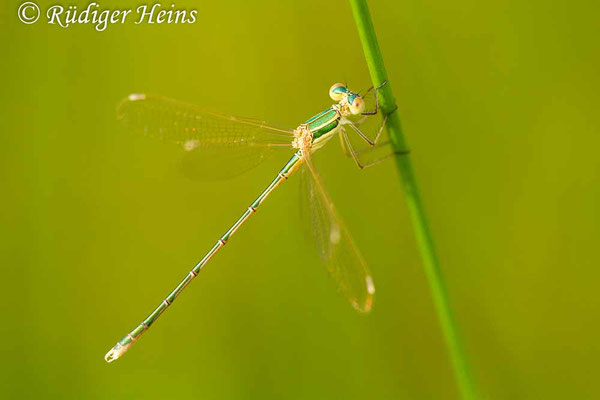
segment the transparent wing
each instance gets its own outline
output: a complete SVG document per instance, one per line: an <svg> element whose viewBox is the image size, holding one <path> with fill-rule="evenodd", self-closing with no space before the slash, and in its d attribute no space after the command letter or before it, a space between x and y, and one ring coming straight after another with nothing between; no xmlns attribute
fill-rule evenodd
<svg viewBox="0 0 600 400"><path fill-rule="evenodd" d="M303 219L309 224L309 228L314 238L316 247L320 257L326 264L330 273L337 282L341 291L355 309L361 312L368 312L371 308L375 290L369 269L354 243L352 238L344 223L340 218L329 196L325 190L321 179L309 155L305 159L306 167L302 168L301 177L301 186Z"/></svg>
<svg viewBox="0 0 600 400"><path fill-rule="evenodd" d="M167 141L183 145L186 150L202 147L230 147L237 146L244 147L248 146L275 147L279 145L290 145L293 138L293 131L276 127L263 121L229 116L200 108L196 106L161 97L139 94L134 94L122 101L117 110L118 118L135 131Z"/></svg>
<svg viewBox="0 0 600 400"><path fill-rule="evenodd" d="M200 147L187 152L181 159L181 170L185 176L193 180L204 181L215 181L232 178L242 174L257 166L269 157L275 150L275 148L269 147L245 147L233 146L231 147Z"/></svg>
<svg viewBox="0 0 600 400"><path fill-rule="evenodd" d="M161 97L138 94L134 94L123 100L118 107L117 116L127 127L136 132L168 142L180 145L187 153L182 162L182 167L185 174L192 179L222 179L240 174L257 165L275 150L292 148L293 132L258 120L229 116L200 108L196 106Z"/></svg>

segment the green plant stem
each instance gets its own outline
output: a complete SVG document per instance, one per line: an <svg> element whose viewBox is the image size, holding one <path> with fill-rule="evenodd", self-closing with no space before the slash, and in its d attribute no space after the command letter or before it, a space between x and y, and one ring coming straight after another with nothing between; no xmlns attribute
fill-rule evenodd
<svg viewBox="0 0 600 400"><path fill-rule="evenodd" d="M476 399L477 397L460 339L437 256L435 250L433 241L409 155L407 143L403 135L395 101L385 68L368 7L365 0L350 0L352 9L374 87L387 82L378 92L378 98L382 113L387 116L386 128L388 131L393 148L396 153L395 160L403 183L410 215L415 232L418 246L421 254L426 275L432 294L434 306L437 313L451 362L457 381L458 388L463 399Z"/></svg>

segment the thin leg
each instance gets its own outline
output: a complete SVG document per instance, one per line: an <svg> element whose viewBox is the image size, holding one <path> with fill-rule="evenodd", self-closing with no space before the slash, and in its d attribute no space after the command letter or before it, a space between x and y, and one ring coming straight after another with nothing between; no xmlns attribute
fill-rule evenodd
<svg viewBox="0 0 600 400"><path fill-rule="evenodd" d="M387 141L377 143L375 146L366 148L361 150L355 151L356 153L359 157L362 155L370 153L380 148L390 144L391 143L388 139Z"/></svg>
<svg viewBox="0 0 600 400"><path fill-rule="evenodd" d="M345 131L343 127L342 126L338 135L340 140L340 144L344 153L346 157L350 157L351 155L349 152L345 143L344 136L343 138L342 131L345 135Z"/></svg>
<svg viewBox="0 0 600 400"><path fill-rule="evenodd" d="M370 116L365 116L363 117L359 120L354 123L354 125L358 126L364 123L369 117Z"/></svg>
<svg viewBox="0 0 600 400"><path fill-rule="evenodd" d="M385 115L379 128L376 136L374 140L369 139L357 126L365 122L368 117L374 115L378 113L378 100L377 93L380 88L387 84L387 81L384 81L381 85L377 86L374 90L375 104L375 110L370 112L364 112L360 114L365 116L355 123L348 123L359 135L362 139L366 141L369 145L374 146L379 139L384 127L387 120L387 115ZM364 97L374 88L372 87L365 92ZM398 107L396 107L392 112Z"/></svg>
<svg viewBox="0 0 600 400"><path fill-rule="evenodd" d="M384 141L386 142L376 143L375 146L370 147L361 150L355 151L356 155L360 157L361 155L370 153L371 152L378 149L383 148L381 147L386 146L391 143L390 142L389 140ZM337 136L340 138L340 146L342 146L342 152L343 150L345 156L348 157L352 157L352 155L348 150L348 146L346 146L346 143L344 139L344 135L340 132L341 133ZM342 130L346 133L343 127Z"/></svg>
<svg viewBox="0 0 600 400"><path fill-rule="evenodd" d="M369 94L371 90L375 87L371 86L363 93L365 94L361 94L362 91L357 93L359 94L359 95L364 98Z"/></svg>
<svg viewBox="0 0 600 400"><path fill-rule="evenodd" d="M359 157L362 155L367 154L382 147L390 144L389 140L382 142L380 142L371 147L356 151L355 150L355 154ZM348 158L352 156L348 150L347 146L345 142L344 135L340 132L338 136L340 140L340 144L342 148L344 155ZM342 126L341 130L345 132Z"/></svg>
<svg viewBox="0 0 600 400"><path fill-rule="evenodd" d="M368 136L363 133L356 125L357 124L351 123L352 122L347 123L354 131L358 133L359 136L371 146L374 146L378 141L383 131L383 129L387 121L387 115L383 117L381 124L377 132L376 136L374 140L369 139ZM362 118L361 120L357 122L360 124L360 123L364 122Z"/></svg>
<svg viewBox="0 0 600 400"><path fill-rule="evenodd" d="M368 152L373 150L375 148L368 149L359 153L356 152L352 146L345 130L340 131L340 136L345 143L345 147L349 150L350 154L355 162L359 169L364 169L380 163L388 159L397 154L408 154L410 151L402 152L393 152L371 162L365 164L361 163L359 158L359 154L364 154Z"/></svg>
<svg viewBox="0 0 600 400"><path fill-rule="evenodd" d="M384 81L383 83L374 89L375 105L375 110L373 111L367 112L363 112L362 115L374 115L378 113L378 104L377 91L386 84L387 84L387 81ZM369 93L372 88L370 88L365 94L365 96Z"/></svg>
<svg viewBox="0 0 600 400"><path fill-rule="evenodd" d="M371 146L375 146L375 142L370 139L356 126L352 123L348 123L347 125L348 125L365 141Z"/></svg>

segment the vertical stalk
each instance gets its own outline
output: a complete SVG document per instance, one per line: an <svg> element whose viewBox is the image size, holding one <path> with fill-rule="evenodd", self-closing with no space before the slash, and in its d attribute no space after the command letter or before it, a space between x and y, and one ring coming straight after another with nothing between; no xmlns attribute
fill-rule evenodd
<svg viewBox="0 0 600 400"><path fill-rule="evenodd" d="M411 218L427 279L430 287L434 305L439 321L457 382L458 389L463 399L473 400L477 397L459 335L452 310L450 306L446 287L435 250L433 241L409 155L407 143L403 135L394 97L387 76L381 53L366 0L350 0L353 14L357 27L372 80L374 86L378 86L384 82L388 83L378 91L378 98L382 113L388 116L386 125L393 148L396 153L395 160L404 188Z"/></svg>

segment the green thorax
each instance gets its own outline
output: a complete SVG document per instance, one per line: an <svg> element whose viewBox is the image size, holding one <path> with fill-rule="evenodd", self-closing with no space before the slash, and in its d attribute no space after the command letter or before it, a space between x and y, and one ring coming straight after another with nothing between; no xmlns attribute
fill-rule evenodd
<svg viewBox="0 0 600 400"><path fill-rule="evenodd" d="M314 116L304 123L308 125L308 129L313 133L313 140L317 139L322 136L331 131L337 127L339 123L339 114L334 108L330 108Z"/></svg>

